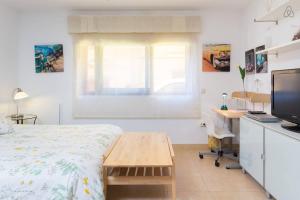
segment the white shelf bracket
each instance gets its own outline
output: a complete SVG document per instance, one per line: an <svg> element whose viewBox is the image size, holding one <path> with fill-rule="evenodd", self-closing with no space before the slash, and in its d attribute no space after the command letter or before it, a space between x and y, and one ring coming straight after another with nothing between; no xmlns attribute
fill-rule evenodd
<svg viewBox="0 0 300 200"><path fill-rule="evenodd" d="M279 21L277 20L260 20L254 19L254 22L257 23L275 23L277 26L279 23Z"/></svg>

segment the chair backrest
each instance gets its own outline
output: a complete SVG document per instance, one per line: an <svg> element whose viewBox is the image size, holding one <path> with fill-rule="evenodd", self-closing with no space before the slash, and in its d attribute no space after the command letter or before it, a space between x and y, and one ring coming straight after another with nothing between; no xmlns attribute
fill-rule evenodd
<svg viewBox="0 0 300 200"><path fill-rule="evenodd" d="M204 118L206 123L207 133L210 136L214 136L216 133L217 135L216 130L224 129L228 129L228 127L227 123L220 118L218 118L214 112L210 112L206 114L205 114Z"/></svg>
<svg viewBox="0 0 300 200"><path fill-rule="evenodd" d="M213 120L211 119L213 118L207 117L208 118L204 121L206 121L207 133L210 137L211 136L214 134L215 134L215 125Z"/></svg>

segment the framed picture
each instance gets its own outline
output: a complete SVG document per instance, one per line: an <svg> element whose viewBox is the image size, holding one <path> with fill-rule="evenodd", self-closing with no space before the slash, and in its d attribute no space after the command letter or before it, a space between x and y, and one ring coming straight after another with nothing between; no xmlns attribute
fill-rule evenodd
<svg viewBox="0 0 300 200"><path fill-rule="evenodd" d="M229 44L209 44L203 46L203 60L202 71L205 72L230 72L230 67L231 49L231 45Z"/></svg>
<svg viewBox="0 0 300 200"><path fill-rule="evenodd" d="M300 40L300 30L294 35L293 40L293 41L298 40Z"/></svg>
<svg viewBox="0 0 300 200"><path fill-rule="evenodd" d="M266 54L256 54L256 73L267 73L268 71L268 55ZM260 51L265 49L265 45L261 46L260 46L256 48L256 52Z"/></svg>
<svg viewBox="0 0 300 200"><path fill-rule="evenodd" d="M245 52L245 62L246 74L254 74L255 72L255 51L256 50L252 49Z"/></svg>
<svg viewBox="0 0 300 200"><path fill-rule="evenodd" d="M55 44L53 45L35 45L34 50L35 48L35 69L36 73L43 73L60 72L64 72L64 62L63 49L63 45L61 44Z"/></svg>

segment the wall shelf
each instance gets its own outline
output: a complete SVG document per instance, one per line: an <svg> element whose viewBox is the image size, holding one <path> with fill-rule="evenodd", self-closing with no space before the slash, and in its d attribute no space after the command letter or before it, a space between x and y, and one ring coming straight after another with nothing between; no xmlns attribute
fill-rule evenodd
<svg viewBox="0 0 300 200"><path fill-rule="evenodd" d="M286 0L285 2L281 4L274 8L273 8L267 13L265 15L255 19L256 22L277 22L278 24L278 21L285 18L284 15L285 11L288 6L291 6L293 9L294 13L299 10L300 10L300 1L298 0Z"/></svg>
<svg viewBox="0 0 300 200"><path fill-rule="evenodd" d="M239 91L234 91L231 96L233 100L234 99L241 100L246 100L252 103L271 103L271 95L269 94L261 93L246 91L247 92Z"/></svg>
<svg viewBox="0 0 300 200"><path fill-rule="evenodd" d="M280 45L273 47L260 51L256 52L256 54L268 54L279 55L277 54L291 51L300 49L300 40L297 40L293 41Z"/></svg>

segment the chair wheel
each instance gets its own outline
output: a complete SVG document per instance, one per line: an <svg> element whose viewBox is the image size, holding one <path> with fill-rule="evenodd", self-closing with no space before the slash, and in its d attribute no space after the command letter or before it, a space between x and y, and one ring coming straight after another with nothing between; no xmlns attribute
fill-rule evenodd
<svg viewBox="0 0 300 200"><path fill-rule="evenodd" d="M199 154L199 158L202 159L204 158L203 154Z"/></svg>
<svg viewBox="0 0 300 200"><path fill-rule="evenodd" d="M223 153L224 155L223 151L219 151L218 154L220 157L223 157Z"/></svg>
<svg viewBox="0 0 300 200"><path fill-rule="evenodd" d="M238 157L238 153L235 152L233 155L234 157Z"/></svg>
<svg viewBox="0 0 300 200"><path fill-rule="evenodd" d="M218 167L220 166L220 163L217 161L215 161L215 166Z"/></svg>
<svg viewBox="0 0 300 200"><path fill-rule="evenodd" d="M215 150L211 149L211 151L210 149L211 153L215 153Z"/></svg>

